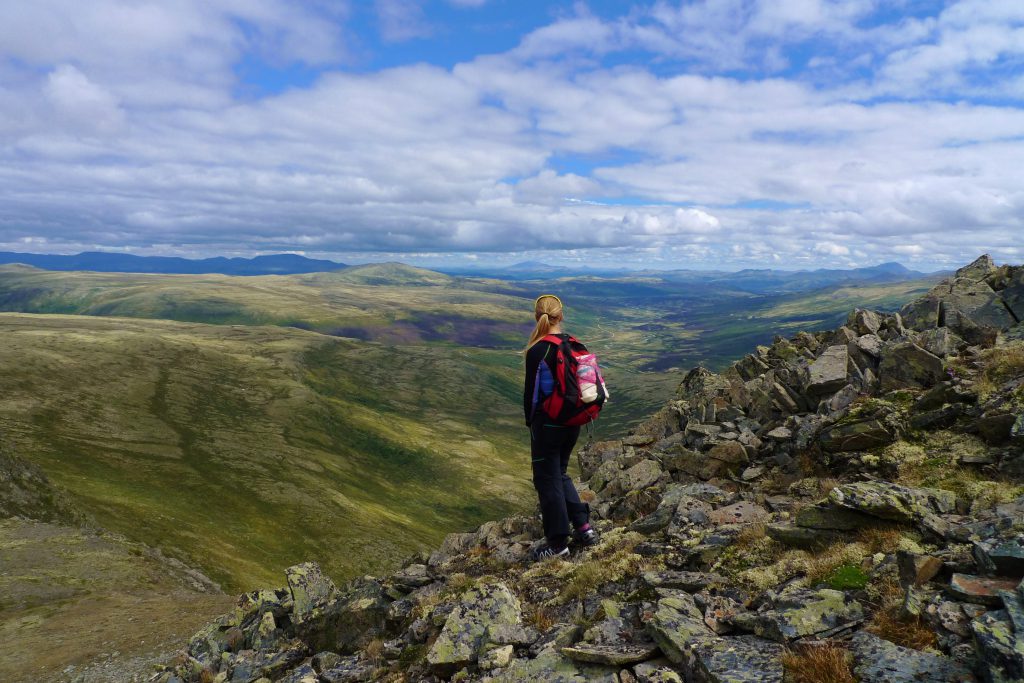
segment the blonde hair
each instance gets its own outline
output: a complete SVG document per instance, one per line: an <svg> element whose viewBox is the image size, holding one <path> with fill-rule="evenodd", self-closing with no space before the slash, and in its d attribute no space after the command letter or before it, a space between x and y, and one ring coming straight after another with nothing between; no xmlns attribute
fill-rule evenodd
<svg viewBox="0 0 1024 683"><path fill-rule="evenodd" d="M556 295L546 294L535 299L535 313L536 325L530 337L526 349L530 348L549 333L553 327L563 320L563 306L561 301Z"/></svg>

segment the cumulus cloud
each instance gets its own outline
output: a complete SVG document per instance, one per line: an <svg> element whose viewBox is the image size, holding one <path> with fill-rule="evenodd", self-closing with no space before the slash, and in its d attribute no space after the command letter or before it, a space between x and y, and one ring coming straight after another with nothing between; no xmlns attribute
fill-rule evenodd
<svg viewBox="0 0 1024 683"><path fill-rule="evenodd" d="M977 94L982 91L1024 92L1020 75L1007 67L1020 51L1020 4L966 0L896 20L877 14L878 3L861 0L729 0L647 4L610 19L576 9L523 36L515 48L447 65L421 63L378 69L347 69L350 5L330 2L153 0L144 4L39 0L20 9L0 4L0 249L161 248L188 255L303 250L312 255L543 252L595 248L615 262L672 265L872 263L900 257L912 263L950 265L985 250L1016 256L1024 229L1024 192L1016 181L1024 148L1021 101ZM273 65L320 65L316 78L278 93L239 96L238 63L254 59ZM417 2L380 0L372 6L388 41L424 37L438 27ZM49 31L53 41L27 39Z"/></svg>

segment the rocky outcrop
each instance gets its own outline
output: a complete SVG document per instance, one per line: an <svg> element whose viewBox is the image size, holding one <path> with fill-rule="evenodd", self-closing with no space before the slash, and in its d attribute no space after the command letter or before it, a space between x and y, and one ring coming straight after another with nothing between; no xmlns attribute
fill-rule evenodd
<svg viewBox="0 0 1024 683"><path fill-rule="evenodd" d="M897 313L855 310L838 329L775 339L719 373L697 367L684 375L675 399L627 438L591 444L577 454L584 492L604 541L594 549L574 549L570 560L528 565L525 556L542 533L534 516L512 517L449 536L431 553L412 558L388 577L366 577L339 588L310 563L288 569L285 588L242 596L235 610L197 635L154 681L436 681L781 682L799 654L824 645L848 652L848 673L863 681L1024 681L1024 364L1000 372L997 383L985 374L987 365L1014 354L1024 287L1024 268L997 266L984 256Z"/></svg>

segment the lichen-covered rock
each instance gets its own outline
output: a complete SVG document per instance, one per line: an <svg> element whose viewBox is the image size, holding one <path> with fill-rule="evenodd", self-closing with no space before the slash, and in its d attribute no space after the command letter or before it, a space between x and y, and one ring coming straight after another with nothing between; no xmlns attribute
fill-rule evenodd
<svg viewBox="0 0 1024 683"><path fill-rule="evenodd" d="M318 608L321 608L335 598L338 593L335 584L323 574L318 564L314 562L308 562L290 567L285 572L293 603L292 611L295 619L301 621Z"/></svg>
<svg viewBox="0 0 1024 683"><path fill-rule="evenodd" d="M856 482L838 486L830 492L829 499L833 504L883 519L901 522L912 522L920 519L926 515L937 513L947 514L956 511L956 496L951 492L939 489L927 488L912 488L889 482L874 481L872 482Z"/></svg>
<svg viewBox="0 0 1024 683"><path fill-rule="evenodd" d="M510 664L514 656L515 648L513 645L501 645L486 650L478 657L478 665L481 670L489 671L506 667Z"/></svg>
<svg viewBox="0 0 1024 683"><path fill-rule="evenodd" d="M505 584L498 583L474 587L463 595L459 605L449 615L440 635L428 652L427 661L435 670L448 673L475 662L488 630L495 625L519 625L521 621L520 603Z"/></svg>
<svg viewBox="0 0 1024 683"><path fill-rule="evenodd" d="M310 664L303 664L289 672L282 678L278 679L277 683L320 683L320 677Z"/></svg>
<svg viewBox="0 0 1024 683"><path fill-rule="evenodd" d="M655 660L635 665L633 669L634 674L638 683L683 683L681 676L672 667L669 661L662 659Z"/></svg>
<svg viewBox="0 0 1024 683"><path fill-rule="evenodd" d="M294 621L295 634L315 651L329 650L344 653L351 653L367 643L383 629L388 617L389 604L385 596L381 585L377 580L367 579L353 584L345 594L320 607L316 607L302 618Z"/></svg>
<svg viewBox="0 0 1024 683"><path fill-rule="evenodd" d="M1024 680L1024 634L1016 632L1007 612L1000 610L985 613L970 623L975 645L979 653L979 663L986 681L990 683L1010 683Z"/></svg>
<svg viewBox="0 0 1024 683"><path fill-rule="evenodd" d="M942 359L911 342L902 342L884 349L879 369L882 392L906 388L927 389L945 378Z"/></svg>
<svg viewBox="0 0 1024 683"><path fill-rule="evenodd" d="M840 628L857 624L864 620L864 612L860 603L847 597L842 591L823 589L816 591L794 591L777 600L772 609L738 614L732 621L737 628L753 632L758 635L782 643L803 637L825 634Z"/></svg>
<svg viewBox="0 0 1024 683"><path fill-rule="evenodd" d="M239 653L232 659L232 671L230 680L234 683L250 683L262 677L277 679L287 671L300 663L308 655L308 649L301 641L292 641L280 650L272 652L261 652L246 650Z"/></svg>
<svg viewBox="0 0 1024 683"><path fill-rule="evenodd" d="M362 683L371 679L373 672L373 667L361 660L356 656L350 656L341 659L330 667L320 672L320 680L324 683Z"/></svg>
<svg viewBox="0 0 1024 683"><path fill-rule="evenodd" d="M554 683L618 683L617 669L575 662L552 650L546 650L533 659L529 660L516 659L503 673L493 679L495 683L535 683L539 681Z"/></svg>
<svg viewBox="0 0 1024 683"><path fill-rule="evenodd" d="M925 681L940 683L973 683L977 680L962 663L945 656L902 647L863 631L856 634L851 640L851 651L854 657L854 673L862 683L921 683Z"/></svg>
<svg viewBox="0 0 1024 683"><path fill-rule="evenodd" d="M783 671L781 663L782 647L776 643L754 636L721 637L714 634L703 624L703 616L691 596L680 596L661 599L647 623L648 631L668 658L680 668L686 680L705 681L711 683L782 683Z"/></svg>

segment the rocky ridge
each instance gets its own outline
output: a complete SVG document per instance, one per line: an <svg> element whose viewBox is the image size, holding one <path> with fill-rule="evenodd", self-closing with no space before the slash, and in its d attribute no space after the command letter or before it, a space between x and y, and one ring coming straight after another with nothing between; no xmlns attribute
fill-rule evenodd
<svg viewBox="0 0 1024 683"><path fill-rule="evenodd" d="M587 445L579 454L582 489L604 541L594 549L574 552L571 560L528 565L525 556L541 532L537 518L522 516L486 523L474 532L451 534L436 551L413 558L388 577L364 577L339 588L311 562L288 569L285 587L243 594L233 612L210 624L150 679L158 683L205 681L316 683L371 681L606 681L610 683L791 681L1024 681L1024 288L1024 267L1000 266L985 255L895 314L856 309L839 329L777 339L717 374L698 367L686 375L674 400L626 439Z"/></svg>

